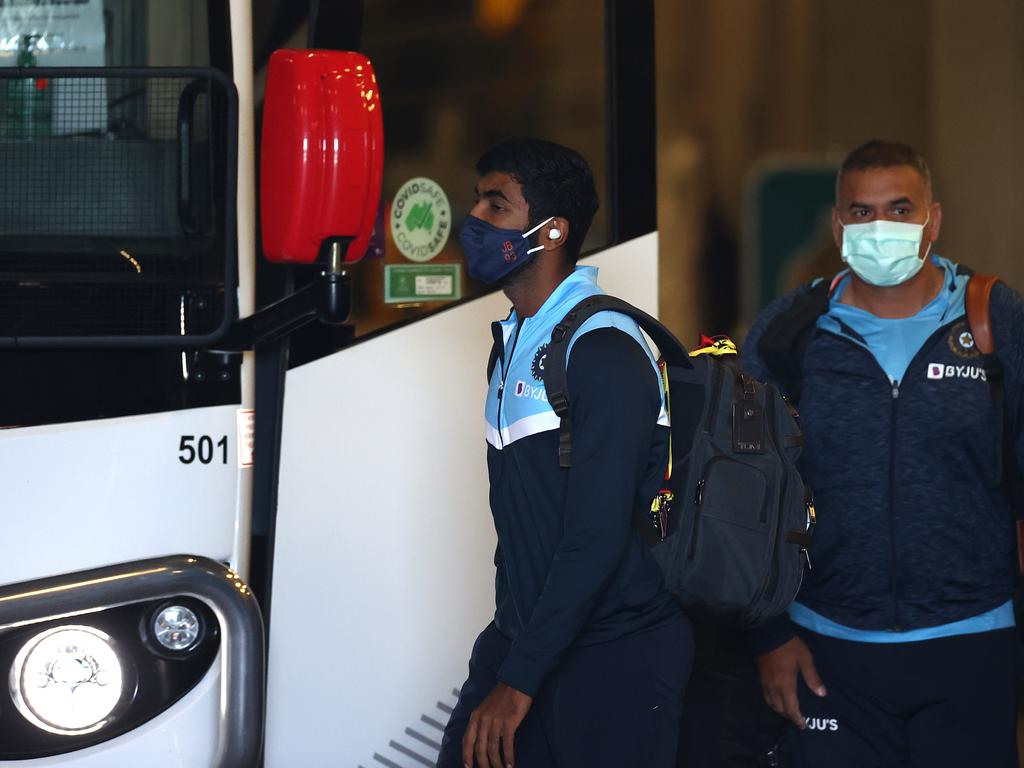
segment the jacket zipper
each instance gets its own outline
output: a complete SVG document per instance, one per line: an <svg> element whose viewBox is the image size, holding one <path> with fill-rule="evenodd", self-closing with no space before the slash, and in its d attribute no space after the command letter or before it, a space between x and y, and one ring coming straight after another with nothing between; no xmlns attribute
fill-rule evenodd
<svg viewBox="0 0 1024 768"><path fill-rule="evenodd" d="M502 412L503 396L507 375L512 366L512 362L520 334L521 335L525 318L522 324L518 324L515 333L511 349L508 356L508 360L503 366L501 379L499 383L497 395L497 418L496 420L499 445L503 448L504 444L502 434Z"/></svg>
<svg viewBox="0 0 1024 768"><path fill-rule="evenodd" d="M898 575L898 557L896 545L895 506L896 441L897 433L896 424L898 403L900 391L898 382L893 382L891 392L892 400L890 424L889 489L891 558L892 601L893 619L894 624L892 631L897 632L901 630L901 626L898 595L899 588Z"/></svg>
<svg viewBox="0 0 1024 768"><path fill-rule="evenodd" d="M892 631L902 631L899 612L898 587L898 553L896 543L895 508L896 464L896 428L897 406L900 394L900 383L892 381L868 347L844 335L822 329L821 333L837 338L863 351L870 358L889 384L891 393L889 472L890 559L892 589L893 623ZM936 340L964 316L960 316L942 325L928 337L908 363L904 375L904 379L919 357L934 344Z"/></svg>

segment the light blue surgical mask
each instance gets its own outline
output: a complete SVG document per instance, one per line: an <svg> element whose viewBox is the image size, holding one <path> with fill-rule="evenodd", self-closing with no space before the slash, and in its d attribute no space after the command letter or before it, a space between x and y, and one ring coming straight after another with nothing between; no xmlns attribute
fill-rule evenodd
<svg viewBox="0 0 1024 768"><path fill-rule="evenodd" d="M867 283L877 286L892 286L906 282L920 271L930 249L930 243L924 259L919 257L920 246L927 221L923 224L890 221L879 219L871 222L843 225L843 235L841 252L843 261L847 263L852 271Z"/></svg>

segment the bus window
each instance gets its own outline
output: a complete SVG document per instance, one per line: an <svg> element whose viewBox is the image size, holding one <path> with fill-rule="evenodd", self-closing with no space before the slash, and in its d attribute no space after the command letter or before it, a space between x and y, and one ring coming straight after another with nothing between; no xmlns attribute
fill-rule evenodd
<svg viewBox="0 0 1024 768"><path fill-rule="evenodd" d="M0 335L9 338L95 336L172 335L210 330L223 320L224 257L235 258L225 239L235 225L225 217L227 189L234 185L225 164L233 134L223 122L227 78L180 73L151 78L150 67L223 68L227 50L226 3L190 0L168 4L157 0L89 0L73 3L8 3L0 6L0 67L10 75L15 67L140 67L138 74L6 79L0 98L0 165L9 181L0 200ZM173 348L120 349L99 343L93 348L4 348L4 368L19 371L0 388L0 426L28 425L136 414L238 401L238 381L232 367L211 367L201 353ZM180 132L182 119L188 124L187 143ZM126 284L132 280L146 284L136 291ZM192 284L207 285L196 294Z"/></svg>
<svg viewBox="0 0 1024 768"><path fill-rule="evenodd" d="M475 161L485 149L504 138L535 135L579 149L591 165L600 194L605 198L608 148L604 9L573 0L542 2L478 0L441 4L378 0L364 4L360 50L373 62L380 87L385 129L384 179L376 231L365 258L351 269L354 287L352 323L357 340L492 290L468 278L458 238L462 219L471 207L476 180ZM591 251L610 243L610 219L604 206L598 213L583 250ZM303 336L325 334L324 329L314 327L293 336L292 366L332 350L306 355ZM396 207L411 214L396 221Z"/></svg>

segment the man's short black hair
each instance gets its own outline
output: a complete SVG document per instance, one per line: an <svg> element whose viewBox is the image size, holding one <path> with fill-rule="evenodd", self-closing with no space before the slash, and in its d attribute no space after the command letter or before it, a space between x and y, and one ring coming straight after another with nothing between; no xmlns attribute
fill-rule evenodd
<svg viewBox="0 0 1024 768"><path fill-rule="evenodd" d="M487 150L476 163L476 170L482 176L492 172L508 173L521 185L523 195L529 207L529 222L532 227L552 216L564 217L569 222L569 231L564 248L567 255L574 262L578 259L583 243L599 205L593 177L588 163L578 152L553 142L530 137L503 141Z"/></svg>
<svg viewBox="0 0 1024 768"><path fill-rule="evenodd" d="M907 144L876 139L863 144L851 151L844 160L837 177L836 186L836 198L838 202L839 186L844 174L848 171L860 171L877 168L888 168L906 166L914 168L925 181L931 190L931 173L925 157L915 148Z"/></svg>

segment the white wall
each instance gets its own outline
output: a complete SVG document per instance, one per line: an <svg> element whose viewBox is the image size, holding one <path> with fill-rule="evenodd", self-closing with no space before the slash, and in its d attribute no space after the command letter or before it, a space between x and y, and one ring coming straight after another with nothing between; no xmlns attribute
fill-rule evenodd
<svg viewBox="0 0 1024 768"><path fill-rule="evenodd" d="M488 506L482 414L491 320L505 318L510 304L500 292L459 306L288 373L286 388L269 656L267 768L376 765L375 753L400 766L421 766L401 750L407 749L434 761L437 751L405 732L407 728L439 742L441 733L421 716L444 724L448 715L437 704L454 705L454 690L463 682L472 641L493 615L494 531ZM606 290L654 313L657 307L657 236L652 234L603 252L587 261L601 267L599 280Z"/></svg>

